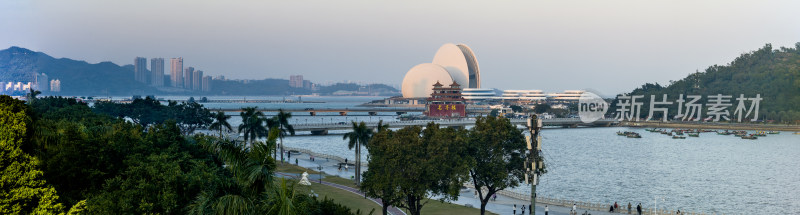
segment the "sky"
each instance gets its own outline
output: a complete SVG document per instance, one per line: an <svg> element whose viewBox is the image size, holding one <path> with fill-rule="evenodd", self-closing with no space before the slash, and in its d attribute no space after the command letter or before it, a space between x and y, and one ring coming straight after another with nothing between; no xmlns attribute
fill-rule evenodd
<svg viewBox="0 0 800 215"><path fill-rule="evenodd" d="M122 65L132 64L135 57L184 57L184 66L191 66L213 76L222 75L234 79L288 78L297 73L316 83L346 80L399 86L406 72L417 64L431 62L437 49L445 43L464 43L472 48L479 63L483 88L514 89L539 89L548 92L587 89L606 95L628 92L645 83L665 84L712 65L726 65L741 54L755 50L770 42L775 47L793 47L800 39L800 1L738 0L627 0L581 1L576 0L478 1L469 0L447 1L352 1L348 0L234 1L162 1L150 0L132 1L76 0L69 1L3 0L0 4L0 49L17 46L43 52L58 58L65 57L94 63L109 61Z"/></svg>

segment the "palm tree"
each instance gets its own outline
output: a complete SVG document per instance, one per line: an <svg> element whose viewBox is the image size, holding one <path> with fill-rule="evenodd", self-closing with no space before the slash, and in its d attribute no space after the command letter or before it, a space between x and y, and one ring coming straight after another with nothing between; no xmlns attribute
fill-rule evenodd
<svg viewBox="0 0 800 215"><path fill-rule="evenodd" d="M209 126L209 129L214 130L219 130L220 134L220 138L222 138L223 129L229 131L233 130L232 129L231 125L226 121L232 117L227 115L223 112L219 111L215 113L212 113L212 117L214 118L214 122Z"/></svg>
<svg viewBox="0 0 800 215"><path fill-rule="evenodd" d="M244 132L244 139L247 140L249 139L252 144L256 139L267 135L267 129L263 126L264 122L262 118L264 116L262 112L256 110L256 107L246 107L248 108L243 108L240 114L242 118L242 122L238 128L238 132L240 133Z"/></svg>
<svg viewBox="0 0 800 215"><path fill-rule="evenodd" d="M389 129L389 124L383 124L383 120L380 120L378 123L377 128L376 126L376 131L375 133L381 132L386 130Z"/></svg>
<svg viewBox="0 0 800 215"><path fill-rule="evenodd" d="M348 144L348 148L351 149L356 148L355 153L355 173L356 184L360 184L360 173L361 161L360 150L362 144L367 144L372 135L373 131L369 128L366 125L363 121L357 124L355 121L352 121L353 131L347 133L343 135L343 140L349 140Z"/></svg>
<svg viewBox="0 0 800 215"><path fill-rule="evenodd" d="M188 214L266 214L266 208L272 205L269 199L273 189L273 174L276 168L275 161L269 154L273 149L278 135L277 130L268 135L266 143L262 141L256 141L249 147L245 147L243 144L227 140L215 142L210 142L202 146L208 151L212 152L224 162L226 167L232 174L233 181L226 181L214 189L202 191L188 207ZM277 199L291 203L292 199ZM290 212L295 208L289 206Z"/></svg>
<svg viewBox="0 0 800 215"><path fill-rule="evenodd" d="M276 122L280 132L279 134L280 143L281 161L285 160L284 159L283 155L284 151L284 147L282 141L282 140L286 135L287 134L293 135L294 137L295 133L293 126L289 124L288 120L292 117L290 112L285 112L281 109L279 109L279 113L274 117L275 121Z"/></svg>
<svg viewBox="0 0 800 215"><path fill-rule="evenodd" d="M268 118L265 117L263 120L265 121L266 126L270 132L271 134L273 130L277 132L279 132L279 124L277 118L277 117L272 116L274 117ZM274 154L273 158L277 158L277 146L272 146L275 147L275 150L273 150Z"/></svg>

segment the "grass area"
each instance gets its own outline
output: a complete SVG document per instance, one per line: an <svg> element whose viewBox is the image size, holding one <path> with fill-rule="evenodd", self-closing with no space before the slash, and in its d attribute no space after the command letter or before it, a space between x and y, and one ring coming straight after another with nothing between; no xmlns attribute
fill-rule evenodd
<svg viewBox="0 0 800 215"><path fill-rule="evenodd" d="M329 186L312 183L311 186L296 185L296 189L301 193L305 194L309 194L312 190L319 195L319 199L323 199L326 195L329 199L333 199L337 203L350 207L354 211L359 210L364 214L368 214L372 209L376 209L373 214L377 215L381 213L381 206L359 195L343 190ZM438 200L432 200L424 206L421 212L423 214L441 215L454 214L479 214L480 210L475 208L470 208L460 205L437 201ZM307 171L310 174L319 174L315 171L294 165L279 165L276 171L283 172L300 174ZM324 181L356 188L352 180L330 175L324 174L323 182ZM494 214L489 212L487 210L487 214Z"/></svg>
<svg viewBox="0 0 800 215"><path fill-rule="evenodd" d="M361 214L369 214L369 210L370 211L374 209L375 213L372 214L380 214L382 208L378 204L353 193L343 190L325 185L321 185L313 182L311 186L307 186L297 185L297 189L302 193L306 194L311 193L312 190L319 195L318 199L323 199L326 197L329 199L333 199L335 202L351 208L352 212L361 211Z"/></svg>
<svg viewBox="0 0 800 215"><path fill-rule="evenodd" d="M461 205L453 204L445 202L441 202L437 200L430 200L427 204L422 207L421 214L443 214L441 215L450 214L480 214L480 208L471 208ZM487 211L486 210L486 214L496 214L491 212ZM408 214L407 210L403 211Z"/></svg>
<svg viewBox="0 0 800 215"><path fill-rule="evenodd" d="M294 165L290 164L278 164L276 170L276 171L281 172L289 173L302 174L303 172L307 172L310 174L317 174L320 172L309 169Z"/></svg>

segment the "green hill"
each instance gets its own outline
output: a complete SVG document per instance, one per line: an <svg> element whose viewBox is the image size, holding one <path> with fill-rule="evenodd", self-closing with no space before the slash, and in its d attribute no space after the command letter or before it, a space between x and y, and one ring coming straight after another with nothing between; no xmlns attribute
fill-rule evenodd
<svg viewBox="0 0 800 215"><path fill-rule="evenodd" d="M133 69L122 67L110 62L103 62L95 64L64 58L57 59L41 52L35 52L21 47L12 47L0 51L0 81L11 81L32 82L36 73L46 73L49 79L59 79L61 83L61 95L103 95L107 94L114 95L145 94L155 92L155 89L144 84L137 82L133 79Z"/></svg>
<svg viewBox="0 0 800 215"><path fill-rule="evenodd" d="M800 123L800 43L796 43L794 48L782 47L774 50L770 43L755 51L743 54L727 65L714 65L709 67L703 72L696 72L683 79L672 82L667 86L649 83L632 91L629 95L645 95L640 117L646 118L649 112L650 95L656 95L656 101L660 100L663 94L669 95L668 101L675 101L679 94L690 95L703 95L702 103L708 103L707 95L721 94L734 96L731 100L732 106L728 108L732 116L737 104L736 97L743 93L747 97L753 97L758 93L763 99L760 103L759 120L764 120L787 123ZM670 108L670 118L677 114L677 104ZM706 117L707 106L703 106L703 117ZM617 109L616 105L611 105L611 112Z"/></svg>

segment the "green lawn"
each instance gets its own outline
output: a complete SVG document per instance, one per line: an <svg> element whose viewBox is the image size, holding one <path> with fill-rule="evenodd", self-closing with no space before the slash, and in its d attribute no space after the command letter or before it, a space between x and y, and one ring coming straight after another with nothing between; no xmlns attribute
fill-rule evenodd
<svg viewBox="0 0 800 215"><path fill-rule="evenodd" d="M373 209L375 209L374 215L379 215L382 208L377 204L363 197L350 192L329 186L312 183L311 186L296 185L297 190L303 194L308 194L313 190L322 199L327 196L328 198L333 199L337 203L350 207L354 211L359 210L364 214L368 214ZM432 200L422 208L422 214L440 215L457 214L479 214L479 209L465 207L465 206L448 203L443 203L436 200ZM294 165L279 165L276 171L301 174L303 172L307 172L310 174L319 174L315 171ZM325 175L324 181L352 187L356 187L352 180L343 178L337 176ZM487 214L494 214L488 211Z"/></svg>

